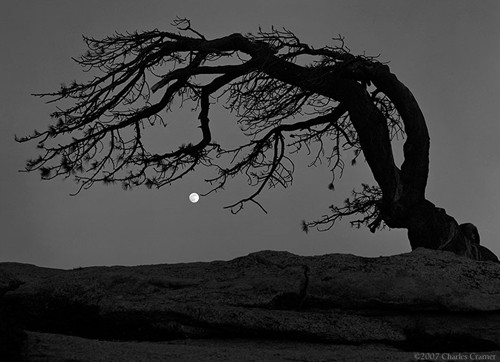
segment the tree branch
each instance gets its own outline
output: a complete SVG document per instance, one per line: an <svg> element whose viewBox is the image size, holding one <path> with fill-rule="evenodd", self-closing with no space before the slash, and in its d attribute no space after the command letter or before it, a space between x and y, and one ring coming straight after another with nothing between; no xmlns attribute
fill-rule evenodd
<svg viewBox="0 0 500 362"><path fill-rule="evenodd" d="M193 28L187 19L176 19L175 24L181 33L153 31L141 33L119 34L100 40L84 38L90 51L76 61L87 71L99 73L87 83L74 82L53 93L40 94L51 102L70 99L75 105L55 111L51 116L58 121L45 130L17 140L22 141L37 140L43 155L27 163L26 171L40 170L43 178L72 175L80 184L80 190L90 187L96 182L110 183L121 182L124 189L143 184L149 187L161 187L177 180L201 165L214 168L219 175L207 180L213 188L205 194L221 189L229 179L239 175L246 176L249 184L257 189L254 193L227 207L237 213L246 202L252 202L265 209L256 199L265 187L288 186L293 182L294 165L291 156L305 148L313 158L311 165L316 165L327 159L334 178L336 173L343 174L344 164L342 153L349 150L354 153L353 164L362 151L380 187L377 191L364 189L347 208L331 209L338 215L367 213L361 224L378 217L380 202L390 202L398 197L400 172L394 163L390 141L401 129L395 109L404 117L406 131L414 132L408 116L412 109L404 109L405 99L397 98L401 85L393 78L384 81L387 71L373 58L352 56L340 37L339 46L316 49L302 42L287 29L249 35L233 34L216 39L207 39ZM175 100L192 105L192 109L197 111L201 138L197 143L182 144L177 148L169 146L165 151L153 152L143 134L147 128L159 123L163 126ZM227 150L214 142L210 124L211 102L226 99L225 108L235 113L242 130L251 139L246 144ZM407 169L416 162L422 162L412 154L414 139L412 135L405 148L404 178L409 179ZM372 80L385 95L369 94L367 88ZM328 223L337 217L333 216L321 221ZM165 89L161 99L156 93ZM186 32L193 33L196 37L185 36ZM393 97L400 102L393 107ZM306 59L315 59L304 66ZM305 115L313 116L304 121Z"/></svg>

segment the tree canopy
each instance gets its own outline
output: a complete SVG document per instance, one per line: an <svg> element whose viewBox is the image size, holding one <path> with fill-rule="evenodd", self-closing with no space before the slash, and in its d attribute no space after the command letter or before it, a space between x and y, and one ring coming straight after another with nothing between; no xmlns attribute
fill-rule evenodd
<svg viewBox="0 0 500 362"><path fill-rule="evenodd" d="M408 228L411 246L445 246L449 231L436 229L438 224L458 224L424 198L429 168L429 135L423 115L412 93L377 57L351 54L342 37L334 38L333 45L316 48L304 43L291 31L284 29L259 30L256 34L233 34L215 39L208 39L193 28L187 19L176 19L177 33L157 30L112 35L103 39L83 37L89 50L75 61L92 76L92 80L64 85L55 92L38 95L60 105L51 115L54 121L47 130L17 139L22 142L36 140L41 156L27 162L26 171L39 170L43 179L73 176L79 184L79 190L90 188L95 182L119 183L126 189L136 186L159 187L171 184L201 166L215 168L216 176L207 180L212 186L211 192L222 189L229 180L238 175L244 175L255 191L228 207L236 213L249 201L264 209L257 197L265 187L289 186L293 180L295 154L304 149L313 155L312 164L326 161L332 172L331 188L344 171L346 157L352 156L352 164L362 154L373 174L377 186L364 185L340 206L330 205L330 213L315 221L305 222L303 227L330 227L343 216L360 215L352 224L366 225L373 231L385 224L391 227ZM146 135L154 127L167 127L179 107L191 107L201 130L196 143L181 141L174 145L166 145L161 152L153 150ZM211 107L221 103L235 118L248 141L234 148L226 148L212 133ZM403 151L404 160L400 167L395 164L391 144L392 138L405 136ZM438 233L430 240L424 240L431 233Z"/></svg>

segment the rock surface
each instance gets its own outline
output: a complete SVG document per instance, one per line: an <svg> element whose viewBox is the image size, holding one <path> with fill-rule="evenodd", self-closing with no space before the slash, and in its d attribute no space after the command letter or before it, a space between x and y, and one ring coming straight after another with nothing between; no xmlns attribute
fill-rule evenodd
<svg viewBox="0 0 500 362"><path fill-rule="evenodd" d="M95 267L66 270L51 269L16 263L0 263L0 286L4 273L18 282L18 289L7 291L2 301L11 308L18 323L27 331L26 359L32 361L56 360L93 361L162 360L162 356L169 356L169 360L189 360L194 352L197 360L257 360L267 352L275 361L290 360L295 354L300 361L337 360L357 360L359 353L371 360L398 361L415 360L414 352L463 352L495 355L500 348L500 265L492 262L477 262L446 252L418 249L411 253L388 257L368 258L339 254L310 257L297 256L286 252L263 251L229 261L205 263L171 264L128 267ZM117 350L136 351L112 357ZM213 357L221 351L227 354Z"/></svg>
<svg viewBox="0 0 500 362"><path fill-rule="evenodd" d="M372 362L393 361L415 361L414 353L401 351L395 348L373 344L360 346L324 344L305 342L274 340L244 339L190 339L161 342L135 342L101 341L68 336L35 332L28 332L28 340L30 347L26 354L27 360L32 361L57 362L61 361L108 362L138 361L157 362L174 361L197 362L252 362L329 361L368 361Z"/></svg>
<svg viewBox="0 0 500 362"><path fill-rule="evenodd" d="M12 290L16 290L22 283L21 281L17 279L10 273L6 271L2 270L0 270L0 297L4 295L7 292Z"/></svg>

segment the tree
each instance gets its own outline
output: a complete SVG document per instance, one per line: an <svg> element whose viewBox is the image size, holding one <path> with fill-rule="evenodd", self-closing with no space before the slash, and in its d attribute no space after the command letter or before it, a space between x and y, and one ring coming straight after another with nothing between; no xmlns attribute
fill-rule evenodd
<svg viewBox="0 0 500 362"><path fill-rule="evenodd" d="M116 34L101 40L83 37L89 51L75 61L87 71L97 73L91 81L61 86L57 92L37 95L69 106L59 108L50 115L55 121L48 129L17 140L22 142L36 140L41 153L39 157L27 162L26 171L39 170L43 179L74 176L80 187L78 191L91 187L95 182L112 183L119 182L126 189L136 186L161 187L178 180L197 167L206 166L217 170L216 176L207 180L212 186L211 192L222 189L228 180L238 175L245 175L256 192L227 207L236 213L249 201L264 209L257 199L264 187L289 186L293 179L293 155L303 149L313 154L313 164L327 159L332 171L332 189L336 177L342 177L345 153L353 152L353 164L362 152L378 186L365 185L341 206L330 206L330 213L315 221L303 222L304 229L323 227L328 229L343 217L360 214L360 218L351 222L355 226L365 225L373 232L384 226L407 229L412 250L418 247L447 250L475 259L496 259L495 255L471 239L451 216L426 199L425 192L429 169L429 136L424 117L412 93L377 57L352 55L341 37L336 40L336 45L316 48L303 43L289 30L260 31L255 35L234 34L210 40L192 28L188 20L176 19L177 33L156 30L139 33ZM165 116L171 114L175 102L182 106L190 105L197 115L202 138L196 143L186 143L159 153L151 151L145 135L154 126L166 126ZM232 149L225 149L213 139L209 115L212 103L221 103L236 116L248 142ZM404 161L399 168L394 160L390 141L404 135Z"/></svg>

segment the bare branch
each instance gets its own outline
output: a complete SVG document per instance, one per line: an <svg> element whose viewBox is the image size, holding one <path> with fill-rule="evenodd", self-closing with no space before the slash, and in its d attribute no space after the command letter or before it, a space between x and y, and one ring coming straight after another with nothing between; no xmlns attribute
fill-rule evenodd
<svg viewBox="0 0 500 362"><path fill-rule="evenodd" d="M311 221L303 221L302 226L303 230L307 232L311 228L316 228L321 231L329 230L339 221L346 217L360 214L364 216L360 219L356 219L350 222L352 226L358 228L364 225L368 227L372 233L381 227L382 221L380 214L380 204L382 201L382 193L379 187L362 184L362 191L352 190L352 199L348 198L344 201L344 205L340 207L332 205L330 207L331 214L322 216L319 220Z"/></svg>
<svg viewBox="0 0 500 362"><path fill-rule="evenodd" d="M233 34L217 39L208 39L193 28L188 19L178 18L173 23L179 33L155 31L116 34L100 40L84 37L89 52L75 60L91 77L88 82L65 84L56 92L37 94L52 103L71 105L57 109L50 116L56 121L46 130L16 140L21 142L36 141L42 155L27 162L25 171L38 170L44 179L73 176L79 184L79 192L99 182L106 184L120 183L125 190L140 185L159 187L171 184L201 166L213 168L218 174L207 181L212 187L206 194L222 189L228 180L238 176L246 177L249 185L255 187L254 193L226 207L236 214L249 201L266 211L257 198L266 187L287 187L292 183L295 166L292 157L305 149L311 158L310 166L326 163L331 170L333 181L345 171L344 153L348 151L354 154L353 164L363 151L381 189L364 188L361 192L353 194L354 200L340 208L331 207L332 214L306 226L332 224L342 217L359 213L366 215L354 225L371 223L371 228L378 227L378 205L383 199L394 196L399 171L393 163L390 139L404 135L400 114L385 89L369 92L373 71L379 64L374 57L352 55L341 37L335 40L337 45L315 48L302 42L289 29L261 31L254 35ZM201 136L198 141L170 145L156 153L145 135L151 127L165 127L175 105L188 105L196 112ZM249 141L233 149L227 149L213 141L210 119L211 106L214 101L221 104L234 115Z"/></svg>

